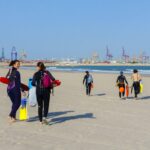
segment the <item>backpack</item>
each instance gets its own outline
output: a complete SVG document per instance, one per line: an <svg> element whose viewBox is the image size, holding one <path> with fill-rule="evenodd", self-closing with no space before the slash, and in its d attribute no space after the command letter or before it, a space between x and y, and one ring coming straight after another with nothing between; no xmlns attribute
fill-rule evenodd
<svg viewBox="0 0 150 150"><path fill-rule="evenodd" d="M42 84L43 88L52 88L53 86L53 82L49 74L47 73L49 72L44 72L43 76L42 77Z"/></svg>

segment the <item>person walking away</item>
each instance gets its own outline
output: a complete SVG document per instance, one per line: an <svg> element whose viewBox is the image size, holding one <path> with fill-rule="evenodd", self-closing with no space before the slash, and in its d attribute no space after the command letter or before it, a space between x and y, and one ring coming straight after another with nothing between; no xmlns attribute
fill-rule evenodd
<svg viewBox="0 0 150 150"><path fill-rule="evenodd" d="M138 97L139 92L140 94L140 87L141 75L139 74L137 69L135 69L134 68L133 73L131 77L131 78L133 81L133 85L132 85L134 89L134 91L135 99L139 98Z"/></svg>
<svg viewBox="0 0 150 150"><path fill-rule="evenodd" d="M93 78L91 74L87 71L85 73L87 74L85 75L83 80L83 84L85 84L86 88L86 95L90 96L91 92L91 88L93 83Z"/></svg>
<svg viewBox="0 0 150 150"><path fill-rule="evenodd" d="M16 114L18 109L19 109L21 102L21 76L19 71L18 70L20 66L20 61L18 60L13 60L15 61L11 61L11 63L9 65L11 68L7 74L6 76L9 80L10 81L7 88L7 92L10 99L12 103L11 111L9 115L10 122L15 122L16 120Z"/></svg>
<svg viewBox="0 0 150 150"><path fill-rule="evenodd" d="M36 87L36 93L38 105L38 112L39 120L41 124L45 123L45 124L49 123L47 122L47 118L49 109L50 98L51 90L53 87L52 83L55 79L49 71L47 71L45 66L43 62L38 62L37 65L37 69L38 71L34 74L32 83L33 84L31 85ZM43 111L44 113L44 119L43 116Z"/></svg>
<svg viewBox="0 0 150 150"><path fill-rule="evenodd" d="M117 78L117 82L116 80L117 85L119 88L119 96L120 98L124 98L125 96L125 84L129 85L128 84L126 77L124 75L123 71L121 71L119 76ZM124 89L122 90L124 91L120 91L120 88Z"/></svg>

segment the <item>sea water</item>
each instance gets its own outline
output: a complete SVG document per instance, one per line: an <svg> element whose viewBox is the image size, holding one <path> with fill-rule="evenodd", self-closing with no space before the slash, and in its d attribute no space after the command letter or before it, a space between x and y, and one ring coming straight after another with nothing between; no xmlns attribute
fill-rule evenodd
<svg viewBox="0 0 150 150"><path fill-rule="evenodd" d="M139 70L140 73L146 75L150 75L150 66L92 66L88 65L90 66L64 66L48 67L46 68L50 71L56 71L71 72L84 72L86 71L98 73L110 73L117 74L121 71L124 71L124 73L129 74L130 74L134 71L132 70L135 69ZM28 69L32 70L36 68L34 67L21 67L24 69Z"/></svg>

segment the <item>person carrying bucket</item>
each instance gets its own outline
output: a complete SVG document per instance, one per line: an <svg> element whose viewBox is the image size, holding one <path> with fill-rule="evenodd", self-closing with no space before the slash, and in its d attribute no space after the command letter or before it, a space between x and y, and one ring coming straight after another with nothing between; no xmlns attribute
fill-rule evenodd
<svg viewBox="0 0 150 150"><path fill-rule="evenodd" d="M125 76L124 75L123 71L121 71L119 76L118 77L116 82L118 87L119 87L119 96L120 98L124 98L125 94L125 82L128 86L128 83Z"/></svg>
<svg viewBox="0 0 150 150"><path fill-rule="evenodd" d="M7 92L10 99L12 103L11 111L9 115L9 118L11 123L16 122L16 114L21 104L21 92L24 92L22 88L21 87L21 76L19 71L18 70L20 67L20 61L18 60L13 60L15 61L11 61L9 65L11 68L8 73L7 72L6 78L8 78L10 82L9 83L7 88Z"/></svg>

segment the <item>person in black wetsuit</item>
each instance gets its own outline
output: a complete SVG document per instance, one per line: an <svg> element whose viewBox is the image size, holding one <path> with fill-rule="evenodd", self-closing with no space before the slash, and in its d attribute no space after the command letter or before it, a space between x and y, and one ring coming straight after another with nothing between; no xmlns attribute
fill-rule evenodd
<svg viewBox="0 0 150 150"><path fill-rule="evenodd" d="M7 77L10 81L8 85L7 90L8 96L9 96L12 103L12 106L11 111L9 115L10 120L11 122L15 122L16 120L16 114L18 109L19 109L21 102L21 78L20 74L18 70L20 66L20 61L16 60L13 61L12 60L9 66L12 67L9 71L6 76L6 79Z"/></svg>
<svg viewBox="0 0 150 150"><path fill-rule="evenodd" d="M56 80L55 79L49 71L47 71L45 66L44 63L40 62L39 63L38 61L37 66L38 71L34 74L32 84L32 86L36 86L36 93L38 105L38 113L39 119L41 123L47 123L47 118L49 109L50 95L52 87L47 87L46 89L43 85L42 80L45 73L47 73L52 81ZM44 119L43 116L43 108L44 110Z"/></svg>
<svg viewBox="0 0 150 150"><path fill-rule="evenodd" d="M93 79L92 75L90 75L88 71L84 72L87 74L85 75L83 80L83 84L85 84L86 88L86 95L90 96L92 83L93 83Z"/></svg>
<svg viewBox="0 0 150 150"><path fill-rule="evenodd" d="M128 83L125 76L124 77L123 71L121 71L119 76L118 77L116 82L120 90L121 86L122 87L124 88L124 92L122 94L119 90L119 97L122 98L122 95L124 98L125 94L125 82L128 86Z"/></svg>

